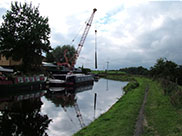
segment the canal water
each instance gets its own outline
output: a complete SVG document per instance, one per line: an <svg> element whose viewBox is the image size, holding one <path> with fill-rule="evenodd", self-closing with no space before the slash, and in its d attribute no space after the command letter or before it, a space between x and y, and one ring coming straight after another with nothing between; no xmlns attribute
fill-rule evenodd
<svg viewBox="0 0 182 136"><path fill-rule="evenodd" d="M38 91L30 92L22 94L16 94L9 96L0 96L0 135L20 135L53 136L70 136L81 129L81 128L90 124L94 119L98 117L105 112L124 94L123 88L128 82L123 82L104 79L99 79L99 81L94 83L94 85L87 85L79 87L73 88L62 89L62 91L55 93L51 93L47 91Z"/></svg>

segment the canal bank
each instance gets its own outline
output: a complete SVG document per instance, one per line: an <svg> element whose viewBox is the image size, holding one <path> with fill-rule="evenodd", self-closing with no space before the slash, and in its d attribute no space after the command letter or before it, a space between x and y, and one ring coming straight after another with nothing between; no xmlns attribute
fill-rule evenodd
<svg viewBox="0 0 182 136"><path fill-rule="evenodd" d="M143 129L142 136L149 136L158 135L162 136L173 135L179 136L182 135L182 108L175 108L170 102L169 96L163 94L163 90L161 86L158 82L151 80L147 78L139 77L134 77L139 84L137 88L131 90L121 98L118 101L115 105L110 108L107 112L103 114L97 119L88 126L83 129L74 135L77 136L94 136L92 135L99 136L133 136L135 131L135 127L140 108L142 104L144 97L146 87L150 84L148 95L144 109L144 120L142 125ZM108 77L111 79L123 80L121 76L115 76L117 75ZM133 79L132 77L129 78Z"/></svg>

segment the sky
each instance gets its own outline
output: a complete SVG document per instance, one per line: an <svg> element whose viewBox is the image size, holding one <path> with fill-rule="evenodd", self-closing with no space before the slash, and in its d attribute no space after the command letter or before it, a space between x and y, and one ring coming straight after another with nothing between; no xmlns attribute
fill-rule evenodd
<svg viewBox="0 0 182 136"><path fill-rule="evenodd" d="M94 69L95 65L95 45L97 42L98 66L98 70L107 69L107 61L108 63L108 69L118 69L128 67L135 67L142 66L146 68L149 68L155 64L157 59L162 58L166 58L182 66L182 40L181 36L182 30L182 1L149 1L139 0L135 1L127 0L85 0L68 0L64 1L60 0L53 0L49 1L41 0L17 0L20 2L31 2L35 6L39 6L39 10L41 15L49 18L49 23L51 30L50 39L51 47L61 46L70 44L77 48L80 39L85 27L85 23L89 18L94 8L98 8L95 14L92 25L82 49L76 64L76 67L83 66L89 68ZM0 25L3 21L2 17L10 8L11 0L0 0ZM76 36L76 40L73 44L72 41ZM97 30L97 35L95 35L95 30ZM95 37L97 41L95 44Z"/></svg>

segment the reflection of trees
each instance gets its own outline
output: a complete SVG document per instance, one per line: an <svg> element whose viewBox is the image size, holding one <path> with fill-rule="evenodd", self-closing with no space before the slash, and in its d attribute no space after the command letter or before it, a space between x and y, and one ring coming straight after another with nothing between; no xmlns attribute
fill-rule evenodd
<svg viewBox="0 0 182 136"><path fill-rule="evenodd" d="M64 91L60 93L51 94L47 94L46 97L47 99L52 101L55 105L57 107L61 106L64 107L68 107L73 106L76 101L75 94L74 92L70 92Z"/></svg>
<svg viewBox="0 0 182 136"><path fill-rule="evenodd" d="M18 136L18 135L23 136L47 136L47 133L44 131L48 128L48 124L49 124L51 120L49 119L47 115L42 115L40 114L40 110L42 103L39 97L35 99L30 99L17 102L8 103L8 106L6 110L1 111L0 118L0 135L7 136L15 135Z"/></svg>

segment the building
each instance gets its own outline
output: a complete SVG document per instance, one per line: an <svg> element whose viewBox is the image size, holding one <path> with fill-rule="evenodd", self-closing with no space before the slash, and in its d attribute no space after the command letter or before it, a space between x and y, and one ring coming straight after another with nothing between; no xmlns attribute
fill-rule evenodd
<svg viewBox="0 0 182 136"><path fill-rule="evenodd" d="M6 57L1 54L0 55L0 66L14 66L22 64L22 60L18 61L15 61L11 58L13 57L9 57L7 60Z"/></svg>

